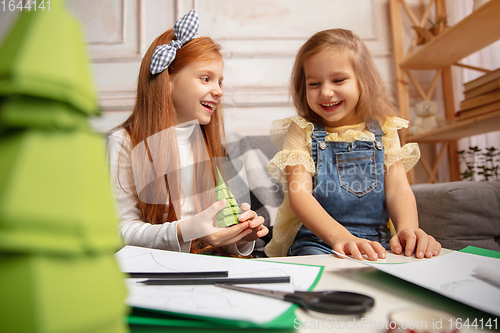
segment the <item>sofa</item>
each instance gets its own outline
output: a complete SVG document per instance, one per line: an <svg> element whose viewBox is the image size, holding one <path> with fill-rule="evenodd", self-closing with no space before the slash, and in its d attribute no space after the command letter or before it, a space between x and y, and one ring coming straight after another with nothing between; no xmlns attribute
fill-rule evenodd
<svg viewBox="0 0 500 333"><path fill-rule="evenodd" d="M468 246L473 246L491 250L500 251L500 182L481 182L462 181L434 184L417 184L411 186L416 198L420 227L439 241L445 249L459 250ZM227 140L227 150L230 158L242 161L247 175L252 209L265 218L265 223L270 229L269 235L258 241L254 253L255 258L265 256L263 248L272 237L272 228L276 215L277 209L283 200L283 190L279 184L268 176L265 167L278 150L271 142L269 136L244 136L236 134L229 134Z"/></svg>
<svg viewBox="0 0 500 333"><path fill-rule="evenodd" d="M474 246L491 250L500 251L500 182L486 182L461 181L455 182L432 184L417 184L411 186L416 198L420 227L429 234L433 236L446 248L458 250L468 246Z"/></svg>

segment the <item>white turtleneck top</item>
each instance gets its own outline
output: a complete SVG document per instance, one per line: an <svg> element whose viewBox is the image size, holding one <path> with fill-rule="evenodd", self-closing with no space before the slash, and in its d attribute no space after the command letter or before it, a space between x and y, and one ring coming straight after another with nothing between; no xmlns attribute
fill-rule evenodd
<svg viewBox="0 0 500 333"><path fill-rule="evenodd" d="M193 175L181 172L181 181L184 197L181 202L181 216L179 221L170 222L154 225L143 221L141 212L133 195L134 191L130 187L134 182L129 179L132 173L130 138L126 130L120 129L111 133L108 138L109 160L113 186L115 194L120 221L119 226L120 232L126 244L182 252L190 252L190 241L180 243L177 237L177 222L192 217L195 213L195 207L192 193ZM179 149L179 156L181 168L194 164L191 139L196 124L184 127L176 127L177 141ZM233 254L248 255L253 251L254 242L248 242L238 247L235 243L225 247L226 252Z"/></svg>

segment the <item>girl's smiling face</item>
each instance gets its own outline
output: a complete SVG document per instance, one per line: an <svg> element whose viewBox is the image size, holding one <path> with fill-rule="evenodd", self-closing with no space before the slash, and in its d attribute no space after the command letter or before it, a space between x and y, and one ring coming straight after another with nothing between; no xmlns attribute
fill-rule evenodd
<svg viewBox="0 0 500 333"><path fill-rule="evenodd" d="M220 102L223 94L222 87L223 76L222 73L223 65L222 58L210 61L196 61L189 64L183 68L177 73L171 76L170 85L175 110L177 118L177 124L180 124L197 119L201 125L206 125L211 121L211 116Z"/></svg>
<svg viewBox="0 0 500 333"><path fill-rule="evenodd" d="M357 77L350 61L348 52L340 52L336 50L327 49L313 55L306 60L303 65L305 77L307 102L312 111L319 115L324 121L326 126L331 127L336 127L356 124L358 121L356 113L356 106L359 100L360 92Z"/></svg>

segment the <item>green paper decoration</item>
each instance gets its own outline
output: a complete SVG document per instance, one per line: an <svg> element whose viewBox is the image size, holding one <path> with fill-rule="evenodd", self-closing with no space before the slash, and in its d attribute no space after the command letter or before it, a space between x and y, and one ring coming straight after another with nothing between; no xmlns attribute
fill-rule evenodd
<svg viewBox="0 0 500 333"><path fill-rule="evenodd" d="M0 332L35 332L39 333L72 332L84 333L105 332L128 332L124 321L125 310L123 297L125 292L123 282L124 276L119 270L113 255L84 256L54 256L13 253L0 253L0 283L2 283L0 305L2 312L0 326Z"/></svg>
<svg viewBox="0 0 500 333"><path fill-rule="evenodd" d="M53 100L21 95L7 97L4 102L0 104L0 132L9 128L36 128L49 130L53 129L66 130L78 129L84 131L90 131L87 116L69 105Z"/></svg>
<svg viewBox="0 0 500 333"><path fill-rule="evenodd" d="M26 95L40 97L65 103L87 115L93 115L98 114L95 91L90 71L88 67L88 58L80 27L77 21L68 13L63 0L52 0L50 10L40 11L29 11L23 10L18 20L0 48L0 96Z"/></svg>
<svg viewBox="0 0 500 333"><path fill-rule="evenodd" d="M227 186L217 167L216 166L217 178L217 183L215 188L216 196L216 201L219 201L225 198L226 200L226 205L216 214L217 224L219 228L227 227L235 224L240 223L238 217L242 212L235 198Z"/></svg>
<svg viewBox="0 0 500 333"><path fill-rule="evenodd" d="M123 276L113 254L123 245L117 231L117 220L106 158L105 141L101 135L91 133L87 121L89 115L97 114L96 100L86 53L78 24L67 12L63 0L51 0L51 10L32 12L23 11L10 34L0 48L0 193L0 305L1 312L0 332L26 332L49 333L64 332L97 333L103 332L124 333L128 331L124 318L128 309L125 304L126 290Z"/></svg>
<svg viewBox="0 0 500 333"><path fill-rule="evenodd" d="M122 245L117 235L117 221L105 157L105 147L102 138L95 134L77 131L65 132L33 130L26 130L0 136L0 155L3 161L0 170L0 251L53 255L84 255L104 253L112 253Z"/></svg>

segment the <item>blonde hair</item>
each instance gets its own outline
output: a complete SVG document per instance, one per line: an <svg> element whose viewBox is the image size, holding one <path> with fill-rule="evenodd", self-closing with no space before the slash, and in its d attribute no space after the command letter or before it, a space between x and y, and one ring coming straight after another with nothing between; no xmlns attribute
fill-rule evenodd
<svg viewBox="0 0 500 333"><path fill-rule="evenodd" d="M345 52L349 57L352 66L358 80L360 95L356 108L356 115L359 121L365 122L371 119L377 119L382 124L388 116L393 116L397 115L397 111L386 90L381 76L376 67L368 49L360 37L348 30L340 29L329 29L314 34L301 48L296 57L292 72L291 85L291 93L293 101L299 115L314 123L323 123L323 119L318 115L312 111L307 102L304 66L305 61L312 56L324 50L334 50L340 52Z"/></svg>

